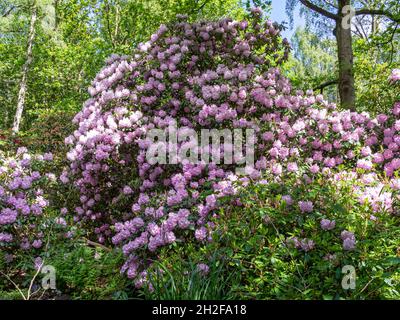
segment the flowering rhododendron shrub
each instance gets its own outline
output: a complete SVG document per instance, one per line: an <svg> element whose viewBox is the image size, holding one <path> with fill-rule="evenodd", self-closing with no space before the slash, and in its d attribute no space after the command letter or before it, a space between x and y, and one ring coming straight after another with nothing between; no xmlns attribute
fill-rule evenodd
<svg viewBox="0 0 400 320"><path fill-rule="evenodd" d="M391 178L399 168L400 124L400 103L396 103L391 116L383 115L373 118L368 114L337 110L320 95L315 96L312 91L294 93L288 80L281 75L278 66L288 58L289 43L280 37L278 26L269 21L264 21L260 10L254 9L250 20L238 22L228 19L212 22L188 23L182 15L177 22L161 26L148 42L138 46L131 57L114 55L110 57L105 68L99 72L89 89L91 97L74 119L78 129L65 140L71 148L67 155L70 165L59 178L65 183L72 182L80 193L80 204L74 208L74 219L92 229L99 242L120 246L127 260L122 270L140 286L146 281L146 267L156 256L158 249L193 236L201 242L210 240L213 223L209 222L224 201L235 201L236 187L261 178L266 169L278 179L284 173L299 174L305 182L320 172L329 173L344 165L367 172L376 170ZM236 171L240 158L234 164L179 161L179 156L166 164L155 163L146 156L152 145L147 134L153 129L166 131L176 122L179 134L192 130L199 133L201 129L251 129L255 131L253 155L256 165L245 167L246 176L237 176ZM347 233L342 236L345 250L351 250L355 245L355 237ZM313 202L303 201L296 204L304 215L313 211ZM308 252L315 247L311 238L297 244ZM178 154L187 147L187 141L179 141L176 146ZM331 221L323 221L323 228L330 229L335 224ZM212 155L223 157L226 146ZM368 193L373 199L381 197L372 190ZM164 141L163 148L170 150L172 144ZM390 81L398 81L395 71ZM398 185L394 177L391 185Z"/></svg>
<svg viewBox="0 0 400 320"><path fill-rule="evenodd" d="M287 58L289 48L287 43L278 37L279 30L269 21L262 23L260 11L254 10L252 22L233 22L228 19L210 23L204 22L189 24L181 17L179 22L161 27L148 43L141 45L134 54L133 58L113 56L108 60L108 66L99 73L89 91L92 96L86 103L84 109L74 118L80 129L66 139L67 144L74 145L67 157L71 161L70 170L61 176L61 180L73 179L81 194L81 206L75 208L77 220L93 223L100 242L109 241L123 246L123 250L129 259L126 268L130 277L134 278L137 274L137 252L148 251L153 252L160 247L177 241L177 230L194 229L195 236L201 241L208 239L207 217L217 206L217 196L233 193L229 181L223 184L216 183L233 173L222 166L198 164L152 165L146 161L146 150L148 143L145 134L147 130L154 128L166 128L173 120L180 126L192 128L210 128L257 127L250 119L259 114L258 108L249 104L249 99L257 99L262 109L273 102L264 89L272 85L284 91L289 91L288 81L282 78L276 68L266 73L270 67L279 64ZM200 197L200 190L212 191L205 199ZM262 160L258 165L263 166Z"/></svg>
<svg viewBox="0 0 400 320"><path fill-rule="evenodd" d="M400 232L400 221L399 217L386 211L373 209L367 202L361 204L356 193L357 189L363 190L367 187L362 180L362 169L331 174L326 171L315 175L305 181L301 174L284 173L277 179L267 171L261 180L251 183L240 191L242 206L225 207L219 216L214 220L217 226L213 234L214 241L203 245L195 252L188 246L162 250L161 260L165 264L170 264L175 255L170 253L176 251L175 258L188 255L211 265L213 261L209 258L217 251L219 261L224 261L224 257L229 257L228 265L230 269L226 274L238 272L242 275L239 283L235 287L241 299L304 299L313 297L319 299L354 299L367 289L369 298L398 298L400 281L398 265L397 261ZM356 290L343 290L341 279L338 274L345 265L354 267L357 273ZM312 212L301 212L301 203L312 202ZM385 186L384 192L392 193L394 199L396 193ZM385 274L384 278L380 279L380 274Z"/></svg>
<svg viewBox="0 0 400 320"><path fill-rule="evenodd" d="M4 254L8 263L24 254L39 255L45 244L49 225L46 222L45 211L49 203L44 192L43 187L51 181L55 181L56 177L50 173L44 174L40 170L46 162L52 161L52 154L47 154L35 156L28 153L26 148L20 147L14 157L7 157L2 153L0 153L0 247Z"/></svg>

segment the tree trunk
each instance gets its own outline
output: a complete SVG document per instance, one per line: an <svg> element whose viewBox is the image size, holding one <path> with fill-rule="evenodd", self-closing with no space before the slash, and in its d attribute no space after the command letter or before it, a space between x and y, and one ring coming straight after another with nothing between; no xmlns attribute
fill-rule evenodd
<svg viewBox="0 0 400 320"><path fill-rule="evenodd" d="M58 26L59 22L58 10L59 0L54 0L53 7L54 5L54 29L52 30L57 31Z"/></svg>
<svg viewBox="0 0 400 320"><path fill-rule="evenodd" d="M339 88L340 102L342 107L354 111L355 109L355 85L353 69L353 57L352 42L351 25L346 25L342 24L342 18L347 22L346 13L341 12L346 5L350 5L350 0L339 0L339 11L338 13L340 17L336 22L336 28L335 32L337 40L339 71Z"/></svg>
<svg viewBox="0 0 400 320"><path fill-rule="evenodd" d="M26 55L26 61L23 67L19 93L18 95L17 106L16 112L12 129L15 134L19 131L20 124L25 103L25 99L27 91L27 80L29 68L32 62L33 57L32 54L32 48L35 35L35 26L37 18L37 6L35 0L32 5L32 10L30 24L30 28L28 37L28 41Z"/></svg>

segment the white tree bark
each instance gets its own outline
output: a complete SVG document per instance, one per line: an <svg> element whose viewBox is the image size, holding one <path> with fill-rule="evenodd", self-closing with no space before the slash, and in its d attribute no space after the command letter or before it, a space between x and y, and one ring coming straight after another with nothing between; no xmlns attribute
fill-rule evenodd
<svg viewBox="0 0 400 320"><path fill-rule="evenodd" d="M37 18L37 5L35 0L32 6L32 10L30 24L30 28L28 38L27 48L26 55L26 61L23 67L19 93L18 96L16 113L15 116L12 130L15 134L19 131L22 115L24 109L25 103L25 99L27 91L27 84L28 72L33 59L32 50L35 34L35 26Z"/></svg>

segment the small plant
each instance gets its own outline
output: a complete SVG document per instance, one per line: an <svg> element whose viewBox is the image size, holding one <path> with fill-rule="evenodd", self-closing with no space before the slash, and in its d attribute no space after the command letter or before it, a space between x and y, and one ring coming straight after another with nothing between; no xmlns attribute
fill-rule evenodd
<svg viewBox="0 0 400 320"><path fill-rule="evenodd" d="M154 263L148 272L147 279L147 283L141 291L143 292L145 299L166 300L227 300L235 298L234 288L238 283L240 275L234 272L228 272L226 261L218 259L218 255L214 253L211 258L207 263L194 263L189 257L189 261L179 261L178 255L172 255L172 259L163 259L162 263L158 261Z"/></svg>

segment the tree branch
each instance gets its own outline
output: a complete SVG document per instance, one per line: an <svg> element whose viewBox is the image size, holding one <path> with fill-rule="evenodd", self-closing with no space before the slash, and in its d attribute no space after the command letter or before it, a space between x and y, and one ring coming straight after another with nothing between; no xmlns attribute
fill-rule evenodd
<svg viewBox="0 0 400 320"><path fill-rule="evenodd" d="M334 20L338 20L339 18L339 16L328 11L314 4L310 1L306 0L300 0L300 1L303 5L316 12L324 16Z"/></svg>
<svg viewBox="0 0 400 320"><path fill-rule="evenodd" d="M209 1L210 0L205 0L198 8L194 8L192 11L192 13L199 13L205 6Z"/></svg>
<svg viewBox="0 0 400 320"><path fill-rule="evenodd" d="M336 80L332 80L325 82L314 88L313 89L314 91L321 90L321 94L323 91L323 89L331 85L338 84L338 79L334 79Z"/></svg>
<svg viewBox="0 0 400 320"><path fill-rule="evenodd" d="M385 10L379 9L359 9L361 10L357 10L355 13L356 16L361 15L381 15L385 16L394 22L400 23L400 18L395 16L391 13Z"/></svg>

